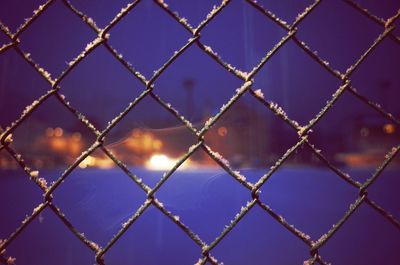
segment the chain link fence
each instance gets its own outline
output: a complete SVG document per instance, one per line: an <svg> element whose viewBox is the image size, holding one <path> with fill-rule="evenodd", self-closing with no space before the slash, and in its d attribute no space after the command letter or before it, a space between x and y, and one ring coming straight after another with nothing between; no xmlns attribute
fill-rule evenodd
<svg viewBox="0 0 400 265"><path fill-rule="evenodd" d="M303 264L329 264L319 253L319 249L338 231L362 204L367 205L387 220L389 224L400 230L400 221L368 197L368 189L378 178L399 152L400 145L395 146L387 153L383 162L364 183L360 183L336 166L309 140L308 135L313 128L325 115L345 92L356 98L397 126L400 126L400 121L385 110L377 103L364 96L351 85L352 74L384 39L389 39L400 46L400 38L393 33L395 26L394 22L400 17L400 10L387 20L374 15L357 3L350 0L343 0L346 4L382 27L381 33L359 59L343 73L335 69L315 51L295 35L304 19L318 7L322 0L317 0L296 17L295 21L290 25L254 0L246 0L246 3L287 32L287 33L262 59L249 73L241 71L225 61L210 47L203 44L200 35L203 29L230 4L231 0L224 0L212 9L196 28L189 24L187 20L172 11L164 1L158 0L153 2L193 36L178 50L148 79L123 58L121 54L109 44L110 32L129 12L135 12L135 7L141 0L133 1L121 10L107 26L99 28L93 20L66 0L62 0L65 8L81 19L97 36L76 58L69 62L68 66L58 77L54 78L25 52L21 49L19 36L57 0L49 0L34 11L33 16L29 18L13 33L1 22L1 31L8 36L9 42L0 48L0 54L13 48L39 75L51 85L51 89L26 107L21 116L8 127L0 132L0 149L9 153L26 173L28 178L42 190L44 199L8 238L0 242L0 264L15 264L15 258L6 255L6 249L29 225L46 208L50 209L83 244L92 251L98 264L105 264L105 255L150 206L154 206L186 234L199 247L197 264L219 264L224 261L213 255L213 250L254 207L258 207L274 218L281 225L307 245L310 251L310 258ZM273 210L259 198L260 189L297 149L304 145L308 146L323 164L348 184L359 190L359 196L333 227L317 240L312 240L310 236L288 223L283 216ZM53 202L53 194L85 158L99 150L114 161L115 165L123 170L129 178L141 188L147 197L137 211L123 224L119 232L103 247L84 235L83 231L78 231L74 225ZM203 150L233 178L248 191L250 200L211 243L206 243L172 212L166 209L161 201L157 200L157 191L192 154L199 149ZM298 142L293 146L255 183L248 182L245 176L231 167L222 156L205 143L204 136L215 123L247 92L296 131L298 135ZM186 153L160 180L154 187L149 187L138 177L103 144L108 133L140 102L147 97L151 97L167 111L173 114L180 123L188 128L197 139L197 143L189 148ZM96 136L96 141L86 150L51 184L39 176L39 172L30 168L25 162L23 157L12 147L14 131L38 108L49 98L55 98ZM254 78L260 70L290 39L332 76L341 81L341 85L318 114L305 125L301 125L286 115L285 110L265 97L260 90L253 89ZM155 93L154 84L167 68L192 45L196 46L228 72L242 80L243 84L217 114L209 119L201 129L197 129L172 106ZM100 131L60 93L60 82L92 52L99 46L105 47L109 53L146 87L123 111L110 122L104 130Z"/></svg>

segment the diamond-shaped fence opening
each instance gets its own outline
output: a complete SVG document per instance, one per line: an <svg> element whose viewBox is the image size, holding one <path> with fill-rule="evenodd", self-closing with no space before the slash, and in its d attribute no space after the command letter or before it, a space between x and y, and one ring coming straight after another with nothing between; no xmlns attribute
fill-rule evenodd
<svg viewBox="0 0 400 265"><path fill-rule="evenodd" d="M56 1L29 26L22 32L19 36L21 42L19 46L37 62L53 76L59 75L67 66L69 61L86 46L86 44L96 37L96 34L84 25L79 18L64 8L62 3ZM63 49L55 49L52 47L57 47L61 41L63 44ZM63 28L62 32L59 28Z"/></svg>
<svg viewBox="0 0 400 265"><path fill-rule="evenodd" d="M100 46L89 55L60 83L61 88L60 91L69 100L70 104L77 108L84 115L99 129L105 128L108 122L110 121L125 108L133 100L142 92L145 86L127 71L105 48ZM98 116L95 110L101 108L103 114ZM96 67L96 71L91 70Z"/></svg>
<svg viewBox="0 0 400 265"><path fill-rule="evenodd" d="M133 64L144 76L149 77L169 58L173 55L174 51L178 49L184 45L190 35L187 31L174 21L170 19L168 15L156 5L150 2L142 1L135 6L135 12L128 13L110 32L110 43L123 54L124 58L131 60ZM148 30L143 30L144 27Z"/></svg>
<svg viewBox="0 0 400 265"><path fill-rule="evenodd" d="M263 91L268 99L276 103L284 109L288 116L300 123L304 123L314 117L325 104L335 90L340 84L341 81L336 78L319 66L319 64L310 58L305 51L298 47L294 41L288 41L271 59L260 71L255 78L254 86L264 88ZM312 78L317 75L319 78ZM307 104L307 108L303 107Z"/></svg>
<svg viewBox="0 0 400 265"><path fill-rule="evenodd" d="M368 70L369 64L374 64L380 48L385 47L383 56L398 58L400 41L398 30L400 10L396 3L372 5L367 1L325 1L318 0L296 3L288 13L279 5L251 0L224 0L211 7L202 1L193 1L193 6L159 0L132 1L115 13L117 2L112 8L100 1L92 7L69 0L49 0L38 5L29 18L21 21L29 6L19 0L1 3L0 76L0 172L2 212L0 222L0 264L22 264L92 264L88 260L93 257L97 264L295 264L327 264L331 261L341 264L397 264L400 260L396 249L400 240L400 222L396 199L385 194L385 185L390 193L397 184L400 144L400 111L395 107L399 90L394 63L384 59L382 63L388 70ZM367 165L374 170L366 171L353 166ZM313 165L311 170L301 173L303 165ZM198 53L211 59L195 61ZM348 249L343 242L354 242ZM201 10L211 10L200 17ZM322 75L334 80L325 82Z"/></svg>
<svg viewBox="0 0 400 265"><path fill-rule="evenodd" d="M4 52L3 51L0 61L0 65L2 65L2 71L1 86L6 88L8 87L12 87L12 89L2 89L0 100L0 110L3 114L7 112L7 115L1 115L0 124L3 128L10 125L13 121L19 117L24 109L38 97L52 87L34 71L31 68L19 55L15 50L10 49ZM25 78L20 78L22 74ZM29 94L25 92L29 90Z"/></svg>
<svg viewBox="0 0 400 265"><path fill-rule="evenodd" d="M355 10L348 8L346 4L342 1L322 1L319 7L303 21L302 25L299 29L298 36L312 47L317 50L318 54L329 61L333 66L343 71L353 64L370 45L376 37L381 32L381 28L370 20ZM317 38L312 38L316 35L320 36ZM351 33L351 38L346 37Z"/></svg>
<svg viewBox="0 0 400 265"><path fill-rule="evenodd" d="M385 39L376 49L354 73L352 81L354 86L364 95L370 99L377 102L390 112L396 113L395 106L398 104L394 101L399 92L399 85L398 81L391 78L400 66L400 53L386 54L386 51L393 49L397 44L389 39ZM380 95L376 95L371 92L380 90Z"/></svg>
<svg viewBox="0 0 400 265"><path fill-rule="evenodd" d="M190 47L181 55L177 58L171 66L167 68L163 74L155 82L156 87L154 91L164 100L177 108L180 113L193 123L196 128L200 128L204 126L204 122L198 122L207 115L214 115L218 112L220 107L234 94L235 89L241 85L243 81L228 72L214 61L211 57L203 52L199 47L194 45ZM214 87L219 91L212 98L208 93L210 87ZM184 96L177 97L177 93ZM176 122L175 125L180 125L180 122Z"/></svg>
<svg viewBox="0 0 400 265"><path fill-rule="evenodd" d="M286 33L286 31L276 26L272 21L266 20L263 15L243 1L233 1L218 16L205 27L201 34L203 42L212 48L214 52L220 55L223 60L244 71L250 71L259 61ZM257 34L257 32L268 32L268 34Z"/></svg>

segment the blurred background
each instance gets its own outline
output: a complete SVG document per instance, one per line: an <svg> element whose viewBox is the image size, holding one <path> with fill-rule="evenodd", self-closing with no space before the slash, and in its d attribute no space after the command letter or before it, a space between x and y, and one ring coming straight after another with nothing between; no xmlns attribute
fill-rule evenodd
<svg viewBox="0 0 400 265"><path fill-rule="evenodd" d="M400 127L346 91L308 136L311 142L334 165L343 169L356 180L365 181L384 160L386 152L400 143ZM251 181L255 182L292 146L299 140L297 132L247 92L205 135L205 143L225 158L233 168L240 170ZM357 193L326 168L305 145L292 155L276 176L282 176L265 188L266 196L282 212L291 215L294 223L298 222L316 238L338 220ZM170 168L197 140L195 135L151 97L146 97L107 135L105 145L136 174L151 186L155 185L164 171ZM266 64L255 77L254 89L260 89L265 99L282 107L289 117L303 126L316 116L342 83L318 64L290 39ZM98 150L84 160L59 198L68 216L72 216L84 231L107 225L107 232L92 231L88 233L105 244L120 224L133 213L145 195L129 195L132 191L122 189L126 180L106 179L118 170L113 162ZM55 98L51 97L13 132L13 147L33 170L37 170L50 184L85 150L94 143L96 136ZM192 44L155 82L154 92L176 109L199 130L232 96L244 82L228 72L197 46ZM101 44L62 80L60 93L99 130L103 130L111 120L128 106L146 87L135 78ZM170 199L170 208L188 217L188 222L211 241L246 200L240 185L230 187L226 182L229 177L205 152L198 150L180 169L171 190L194 189L201 193L185 194ZM332 67L344 73L368 49L384 28L351 7L343 1L323 1L298 26L297 37L304 42ZM141 2L110 31L109 44L148 79L192 36L154 2L145 0ZM201 43L211 47L223 60L244 72L249 72L287 33L245 1L234 0L201 31ZM68 65L97 35L59 0L54 2L20 37L20 48L55 78L66 69ZM400 47L398 42L386 37L351 76L352 85L361 94L400 120ZM9 49L0 55L0 125L3 130L11 125L33 101L52 88L14 49ZM38 191L28 192L30 186L19 178L23 173L13 158L4 150L0 150L0 179L3 183L0 197L5 204L19 209L13 218L2 212L0 238L5 238L39 200ZM126 0L71 0L72 4L103 28L130 1ZM0 19L13 33L43 1L1 0ZM167 5L195 27L219 1L170 0ZM260 4L289 24L314 1L284 1L258 0ZM392 197L398 184L399 160L397 156L390 166L386 184L376 193L396 216L400 217L400 208ZM395 15L400 6L397 0L357 0L361 5L377 16L386 19ZM110 193L122 196L120 201L138 201L135 205L110 205L110 212L100 213L91 210ZM253 257L255 264L266 257L252 253L234 259L228 255L230 246L219 253L232 261L225 264L244 264ZM196 262L196 258L169 263L166 250L162 260L143 259L140 264L188 264ZM355 255L334 256L327 258L342 264L367 264ZM65 264L90 264L71 258L77 250L70 245L68 252L54 254L54 261L65 254ZM399 235L384 236L381 230L367 228L379 237L387 238L391 247L400 245ZM166 221L154 217L151 225L167 234L172 232L164 227ZM315 224L317 214L328 204L327 219L319 226ZM385 252L385 264L398 264L399 254ZM165 247L165 235L157 232L152 246ZM290 209L298 199L305 204L295 214ZM360 229L358 244L372 239ZM289 260L280 260L277 250L275 264L300 264ZM223 197L218 191L225 188L233 192L233 197ZM0 31L0 46L9 43L8 37ZM366 256L364 261L381 260L381 256ZM14 190L23 190L27 197L22 200ZM92 221L81 221L87 210ZM304 211L309 211L310 220L302 220ZM337 242L331 253L344 251L338 249L341 244ZM214 232L211 219L220 220ZM126 264L115 255L114 264ZM245 232L231 245L240 244ZM194 204L180 205L191 197ZM288 193L282 192L287 183L291 185ZM400 36L397 19L394 34ZM368 218L370 213L360 214L360 220ZM299 257L298 262L307 258L306 251ZM329 199L316 203L323 194ZM96 188L92 187L94 180L101 181ZM222 209L213 208L218 200ZM113 216L113 224L109 224L108 216ZM113 191L103 189L114 185ZM186 176L193 177L189 185ZM223 211L229 203L233 207Z"/></svg>
<svg viewBox="0 0 400 265"><path fill-rule="evenodd" d="M336 105L316 127L311 135L312 140L334 163L350 165L380 164L379 158L398 142L400 135L398 126L386 119L349 93L345 93ZM206 135L206 143L238 167L262 167L274 161L297 141L297 133L251 96L246 94ZM261 89L266 99L276 103L283 108L290 118L304 125L317 114L341 83L289 40L255 77L254 89ZM194 44L180 56L155 82L155 93L175 108L200 129L209 117L213 116L243 82L230 74ZM70 104L84 115L100 130L146 88L103 47L96 49L60 83L62 93ZM360 57L382 31L383 28L341 1L327 1L319 5L317 9L302 22L296 35L313 49L334 68L343 72ZM129 62L148 79L173 53L185 44L190 36L188 32L151 1L143 1L110 32L110 43ZM142 101L107 137L107 143L129 165L143 165L155 152L175 157L182 155L196 141L192 134L174 117L149 97ZM16 149L35 167L56 167L71 163L94 139L92 134L54 98L49 98L14 134ZM248 73L286 33L245 1L234 1L201 32L201 40L229 63ZM59 75L96 35L93 31L61 3L57 1L20 36L21 48L54 77ZM398 101L400 78L398 73L400 58L399 46L387 37L357 70L352 76L352 84L361 94L378 103L398 119L400 112ZM27 105L51 88L13 49L8 49L0 58L1 77L0 86L0 126L6 128L18 117ZM94 20L101 28L129 1L71 1L75 6ZM41 1L5 1L0 15L3 21L13 32ZM188 19L192 25L197 25L217 1L172 1L169 7ZM289 23L313 1L260 1L264 6ZM372 1L358 1L373 13L384 18L394 15L398 2L388 0L383 3ZM297 157L296 164L313 162L311 155L305 153ZM12 162L1 155L1 165L13 167ZM207 157L197 157L198 163L206 164ZM1 44L8 43L4 33L0 39Z"/></svg>

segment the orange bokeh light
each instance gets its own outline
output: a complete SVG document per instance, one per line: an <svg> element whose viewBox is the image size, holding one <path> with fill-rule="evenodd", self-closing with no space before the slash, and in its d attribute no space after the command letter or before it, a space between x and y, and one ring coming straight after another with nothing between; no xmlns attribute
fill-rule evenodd
<svg viewBox="0 0 400 265"><path fill-rule="evenodd" d="M227 128L223 126L221 127L219 127L218 130L218 135L222 137L226 136L228 132Z"/></svg>
<svg viewBox="0 0 400 265"><path fill-rule="evenodd" d="M392 124L385 124L383 127L383 131L387 134L393 134L395 131L395 126Z"/></svg>

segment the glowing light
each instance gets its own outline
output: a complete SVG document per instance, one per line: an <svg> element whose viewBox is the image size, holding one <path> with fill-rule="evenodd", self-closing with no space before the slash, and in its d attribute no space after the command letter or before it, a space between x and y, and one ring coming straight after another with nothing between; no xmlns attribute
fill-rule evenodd
<svg viewBox="0 0 400 265"><path fill-rule="evenodd" d="M54 131L53 128L47 128L45 132L47 137L52 137L54 135Z"/></svg>
<svg viewBox="0 0 400 265"><path fill-rule="evenodd" d="M57 137L61 137L63 134L63 129L59 127L58 127L54 129L54 135Z"/></svg>
<svg viewBox="0 0 400 265"><path fill-rule="evenodd" d="M50 142L49 143L52 149L59 152L64 152L67 147L67 144L65 140L61 138L52 138Z"/></svg>
<svg viewBox="0 0 400 265"><path fill-rule="evenodd" d="M113 167L115 166L113 165L115 165L113 161L109 159L99 158L98 157L95 161L95 166L102 169L109 169Z"/></svg>
<svg viewBox="0 0 400 265"><path fill-rule="evenodd" d="M113 161L104 157L100 157L88 156L79 164L79 167L83 169L90 167L94 167L102 169L109 169L113 167L114 167L114 165Z"/></svg>
<svg viewBox="0 0 400 265"><path fill-rule="evenodd" d="M223 137L227 135L228 132L227 128L222 126L223 127L219 127L218 130L218 135Z"/></svg>
<svg viewBox="0 0 400 265"><path fill-rule="evenodd" d="M160 150L162 148L163 144L161 140L154 140L152 143L152 147L156 150Z"/></svg>
<svg viewBox="0 0 400 265"><path fill-rule="evenodd" d="M77 155L81 152L82 148L82 144L78 141L76 140L72 140L74 141L69 141L68 146L66 151L72 155Z"/></svg>
<svg viewBox="0 0 400 265"><path fill-rule="evenodd" d="M148 161L146 161L145 165L148 169L157 170L165 170L170 169L176 164L177 160L169 158L169 157L163 154L156 154L152 156L151 157Z"/></svg>
<svg viewBox="0 0 400 265"><path fill-rule="evenodd" d="M142 132L142 131L138 129L134 129L131 134L131 137L126 140L125 142L125 146L134 151L138 153L142 153L147 154L156 152L160 150L163 146L163 142L155 137L153 133L149 132Z"/></svg>
<svg viewBox="0 0 400 265"><path fill-rule="evenodd" d="M385 124L383 127L383 131L387 134L393 134L395 131L395 126L392 124Z"/></svg>
<svg viewBox="0 0 400 265"><path fill-rule="evenodd" d="M95 165L96 160L97 159L91 156L87 156L79 165L80 168L88 168L86 167L91 166Z"/></svg>
<svg viewBox="0 0 400 265"><path fill-rule="evenodd" d="M135 137L139 137L143 134L142 133L140 129L134 129L132 132L132 136Z"/></svg>
<svg viewBox="0 0 400 265"><path fill-rule="evenodd" d="M73 140L78 141L80 141L82 136L81 135L79 132L76 132L72 134L72 136Z"/></svg>

